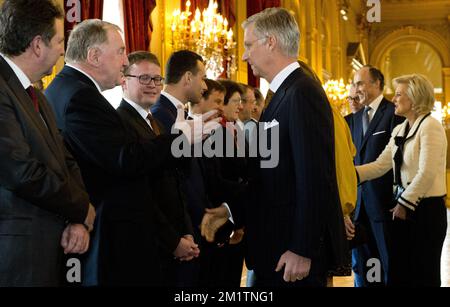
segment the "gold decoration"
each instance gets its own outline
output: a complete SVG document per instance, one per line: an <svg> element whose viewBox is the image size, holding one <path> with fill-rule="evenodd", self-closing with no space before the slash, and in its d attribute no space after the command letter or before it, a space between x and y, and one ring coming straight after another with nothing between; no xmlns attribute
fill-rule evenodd
<svg viewBox="0 0 450 307"><path fill-rule="evenodd" d="M328 80L323 86L326 93L330 102L337 107L337 108L343 116L347 115L350 111L347 101L348 92L350 88L350 84L345 84L342 78L339 80Z"/></svg>
<svg viewBox="0 0 450 307"><path fill-rule="evenodd" d="M232 29L228 29L228 20L221 15L217 13L218 4L214 1L210 0L208 7L202 12L197 8L193 17L190 8L191 4L189 0L186 3L186 10L182 12L178 9L173 12L171 25L172 39L171 43L174 52L185 49L193 51L197 53L203 57L206 63L207 78L216 79L224 72L226 66L227 77L230 78L236 71L236 58L234 52L236 44L233 38L233 33Z"/></svg>

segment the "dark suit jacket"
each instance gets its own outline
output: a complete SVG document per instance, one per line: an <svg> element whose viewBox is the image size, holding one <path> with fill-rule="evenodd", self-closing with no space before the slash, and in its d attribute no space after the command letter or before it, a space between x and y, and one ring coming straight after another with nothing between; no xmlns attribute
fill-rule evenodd
<svg viewBox="0 0 450 307"><path fill-rule="evenodd" d="M49 86L45 93L56 114L57 122L66 143L78 162L91 199L96 208L104 210L97 221L97 231L100 238L95 237L94 244L98 244L98 255L91 255L94 259L94 270L98 269L98 284L127 285L146 285L159 282L159 256L156 249L155 208L147 176L165 162L170 155L170 148L173 137L167 136L151 140L136 140L115 110L101 94L89 78L75 69L65 66Z"/></svg>
<svg viewBox="0 0 450 307"><path fill-rule="evenodd" d="M89 200L76 162L66 149L58 132L53 114L42 94L37 92L42 119L34 109L32 101L9 65L0 56L0 286L57 286L63 265L62 260L63 253L60 243L65 221L76 223L83 223L87 215Z"/></svg>
<svg viewBox="0 0 450 307"><path fill-rule="evenodd" d="M181 184L181 188L184 194L189 214L192 220L196 242L200 242L201 238L200 233L200 225L206 208L212 207L206 194L205 186L206 182L204 176L204 168L201 159L193 158L185 159L177 165L177 176ZM167 97L161 94L160 98L151 109L153 116L159 120L162 124L166 133L171 133L171 127L175 122L177 114L177 110Z"/></svg>
<svg viewBox="0 0 450 307"><path fill-rule="evenodd" d="M336 180L335 167L333 118L329 103L321 86L298 67L282 84L273 97L271 103L262 115L261 122L272 122L275 118L279 124L264 131L270 133L279 132L275 139L279 143L271 144L270 137L267 136L269 146L273 146L273 150L279 149L279 162L274 168L261 168L259 164L254 166L249 191L255 197L250 204L247 217L248 253L247 261L259 276L270 276L274 271L280 256L288 250L300 255L312 259L312 268L322 267L321 272L326 271L318 259L323 257L323 245L325 245L333 263L343 263L348 252L345 243L345 233Z"/></svg>
<svg viewBox="0 0 450 307"><path fill-rule="evenodd" d="M168 160L166 163L153 170L149 177L150 188L152 189L158 207L162 212L165 218L162 225L158 229L158 235L162 237L163 245L170 248L166 248L162 251L170 257L177 246L180 239L183 235L189 234L193 234L191 221L184 204L183 196L179 188L180 184L174 174L175 170L175 160ZM157 138L153 131L136 110L128 103L124 99L116 111L130 127L131 132L134 134L137 141L153 140ZM161 127L161 132L164 133L164 127L159 122L159 127Z"/></svg>
<svg viewBox="0 0 450 307"><path fill-rule="evenodd" d="M404 119L394 115L395 107L391 102L383 98L372 120L364 137L362 133L362 119L364 108L353 115L353 129L351 129L353 141L357 150L355 161L355 165L360 165L375 161L384 149L389 141L393 128L404 120ZM366 212L370 220L375 221L386 221L389 217L389 211L392 197L393 173L390 171L383 176L377 179L366 182L359 186L358 191L358 198L355 213L355 219L358 220L361 207L361 201L363 201Z"/></svg>
<svg viewBox="0 0 450 307"><path fill-rule="evenodd" d="M349 114L344 117L344 118L346 121L349 127L350 131L353 131L354 128L353 127L354 114L352 113Z"/></svg>
<svg viewBox="0 0 450 307"><path fill-rule="evenodd" d="M168 98L163 95L161 95L158 101L151 107L151 111L154 117L158 119L163 125L166 132L170 134L172 126L175 122L177 115L177 109Z"/></svg>

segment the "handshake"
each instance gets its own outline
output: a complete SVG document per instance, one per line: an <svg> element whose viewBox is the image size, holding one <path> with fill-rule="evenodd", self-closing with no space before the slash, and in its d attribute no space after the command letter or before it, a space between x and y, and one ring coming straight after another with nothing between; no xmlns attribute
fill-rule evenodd
<svg viewBox="0 0 450 307"><path fill-rule="evenodd" d="M229 220L230 214L228 208L222 203L220 207L209 209L207 208L202 220L201 225L201 235L205 238L207 242L214 243L219 247L223 246L228 243L231 244L237 244L241 242L244 234L244 230L242 229L234 230L235 224Z"/></svg>

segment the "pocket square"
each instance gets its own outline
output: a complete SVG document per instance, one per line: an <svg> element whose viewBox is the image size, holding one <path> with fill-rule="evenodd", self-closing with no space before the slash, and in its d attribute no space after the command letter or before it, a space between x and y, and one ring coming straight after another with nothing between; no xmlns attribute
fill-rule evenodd
<svg viewBox="0 0 450 307"><path fill-rule="evenodd" d="M381 134L386 133L386 131L380 131L375 133L371 136L373 136Z"/></svg>
<svg viewBox="0 0 450 307"><path fill-rule="evenodd" d="M275 118L274 120L271 121L273 122L265 122L264 125L264 130L266 130L274 127L280 124L279 123Z"/></svg>

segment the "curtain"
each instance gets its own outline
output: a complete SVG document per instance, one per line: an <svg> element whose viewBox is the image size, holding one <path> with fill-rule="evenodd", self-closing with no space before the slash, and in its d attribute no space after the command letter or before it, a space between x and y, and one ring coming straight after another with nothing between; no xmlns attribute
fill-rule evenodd
<svg viewBox="0 0 450 307"><path fill-rule="evenodd" d="M148 51L150 47L151 37L153 31L153 27L150 16L156 5L156 0L124 0L124 25L126 48L128 53L135 51L142 50Z"/></svg>
<svg viewBox="0 0 450 307"><path fill-rule="evenodd" d="M247 0L247 17L249 17L267 8L272 7L279 7L281 4L281 0ZM248 84L255 87L259 87L259 77L255 77L251 68L249 64L248 66Z"/></svg>
<svg viewBox="0 0 450 307"><path fill-rule="evenodd" d="M89 19L102 19L103 13L103 0L82 0L81 3L82 3L81 12L82 20Z"/></svg>

